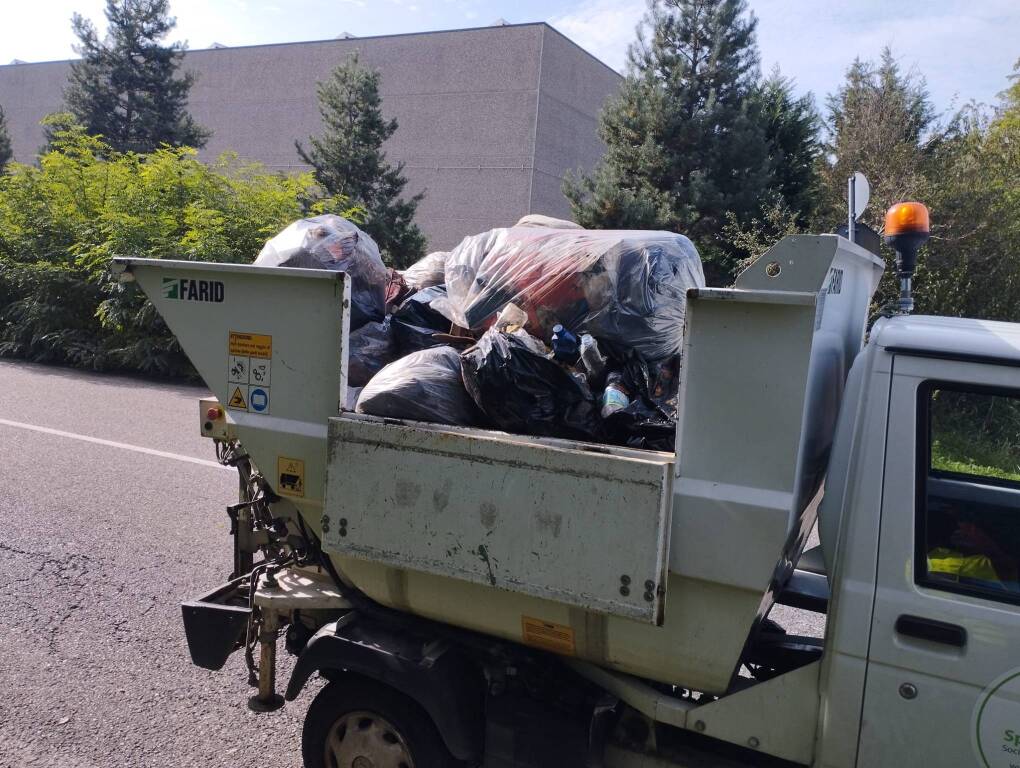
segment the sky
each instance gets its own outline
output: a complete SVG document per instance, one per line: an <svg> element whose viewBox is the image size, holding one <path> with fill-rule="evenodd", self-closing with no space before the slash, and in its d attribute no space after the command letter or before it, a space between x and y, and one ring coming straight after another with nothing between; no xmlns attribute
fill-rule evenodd
<svg viewBox="0 0 1020 768"><path fill-rule="evenodd" d="M890 45L904 68L923 75L938 110L948 112L971 101L994 105L1020 55L1020 0L917 0L910 2L887 0L748 0L758 22L758 39L764 71L777 67L795 81L798 92L812 92L820 104L838 85L853 58L876 59L884 45ZM326 39L345 33L369 36L488 25L500 19L513 23L546 21L610 66L623 70L626 54L645 9L645 0L192 0L171 0L171 8L179 23L171 39L187 41L189 48L204 48L216 43L230 46ZM94 20L102 30L104 0L0 0L0 65L15 59L31 62L73 58L73 40L69 17L76 11Z"/></svg>

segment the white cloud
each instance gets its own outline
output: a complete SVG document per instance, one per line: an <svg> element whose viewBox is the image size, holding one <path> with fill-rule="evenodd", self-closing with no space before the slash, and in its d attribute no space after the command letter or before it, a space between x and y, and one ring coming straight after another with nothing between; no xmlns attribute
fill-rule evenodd
<svg viewBox="0 0 1020 768"><path fill-rule="evenodd" d="M627 47L636 37L636 28L644 13L646 6L644 0L591 0L580 4L569 12L550 19L549 23L569 38L613 68L622 71L625 64Z"/></svg>
<svg viewBox="0 0 1020 768"><path fill-rule="evenodd" d="M840 84L848 65L856 58L876 59L885 45L891 45L904 67L924 74L936 105L941 109L974 99L988 103L1008 84L1006 79L1020 53L1020 3L1016 0L926 0L920 13L917 5L891 3L885 0L763 0L750 0L749 4L758 19L758 38L765 72L778 64L783 73L795 79L801 92L812 91L820 102ZM635 28L645 11L645 0L574 0L563 13L549 20L552 25L612 67L623 70L627 47L635 38Z"/></svg>

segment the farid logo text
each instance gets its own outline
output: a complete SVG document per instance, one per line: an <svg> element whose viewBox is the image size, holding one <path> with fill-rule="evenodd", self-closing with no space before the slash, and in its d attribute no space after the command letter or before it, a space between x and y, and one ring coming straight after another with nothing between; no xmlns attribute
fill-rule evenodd
<svg viewBox="0 0 1020 768"><path fill-rule="evenodd" d="M177 300L221 303L224 299L224 283L216 280L201 280L182 278L162 278L162 292L163 298Z"/></svg>

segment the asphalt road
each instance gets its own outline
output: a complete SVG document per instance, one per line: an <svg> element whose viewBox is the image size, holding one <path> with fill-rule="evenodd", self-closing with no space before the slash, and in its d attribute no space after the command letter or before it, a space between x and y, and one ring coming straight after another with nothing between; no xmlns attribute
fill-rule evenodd
<svg viewBox="0 0 1020 768"><path fill-rule="evenodd" d="M178 604L224 581L231 567L226 505L237 500L236 474L215 464L211 442L198 437L198 388L0 361L0 766L71 768L119 766L300 766L300 725L311 696L307 692L277 713L255 715L245 708L250 693L241 655L236 653L221 672L209 672L190 665ZM290 672L286 653L281 652L281 680Z"/></svg>
<svg viewBox="0 0 1020 768"><path fill-rule="evenodd" d="M198 436L198 399L207 393L202 389L0 360L0 767L88 768L114 766L230 766L287 768L300 765L300 728L314 685L280 712L256 715L245 708L250 689L241 655L235 653L223 670L209 673L190 664L181 624L179 604L224 581L232 565L225 506L236 501L236 474L215 464L211 443ZM819 617L781 608L774 613L793 633L821 632ZM279 680L287 680L291 661L281 649Z"/></svg>

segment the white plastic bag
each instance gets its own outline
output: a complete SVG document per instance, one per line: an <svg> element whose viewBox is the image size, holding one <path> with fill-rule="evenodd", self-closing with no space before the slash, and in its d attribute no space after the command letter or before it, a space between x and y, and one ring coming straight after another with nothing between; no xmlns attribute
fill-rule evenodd
<svg viewBox="0 0 1020 768"><path fill-rule="evenodd" d="M575 334L589 332L606 351L624 356L632 348L648 361L663 360L681 351L687 289L705 286L700 256L689 239L679 234L654 231L569 230L534 227L496 229L466 238L450 253L445 270L448 300L433 303L433 308L450 317L456 324L474 331L490 327L499 311L511 301L528 314L527 331L547 342L554 325L561 324Z"/></svg>
<svg viewBox="0 0 1020 768"><path fill-rule="evenodd" d="M384 315L385 295L388 275L375 242L369 235L347 220L337 215L327 214L295 221L267 242L253 263L259 266L268 266L325 269L345 272L350 277L352 302L351 329L357 328L369 321L381 321Z"/></svg>
<svg viewBox="0 0 1020 768"><path fill-rule="evenodd" d="M443 284L445 280L445 265L449 252L434 252L428 254L401 272L404 279L409 288L414 292L427 288Z"/></svg>

